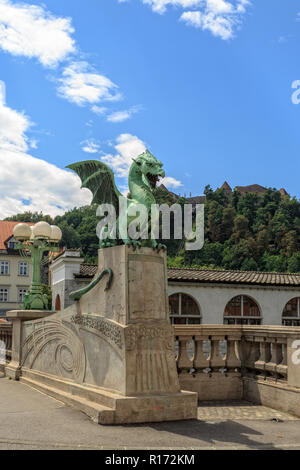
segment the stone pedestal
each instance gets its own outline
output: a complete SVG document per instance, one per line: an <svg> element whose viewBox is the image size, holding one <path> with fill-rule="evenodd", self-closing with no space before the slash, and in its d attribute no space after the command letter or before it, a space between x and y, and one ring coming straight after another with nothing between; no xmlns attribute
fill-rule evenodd
<svg viewBox="0 0 300 470"><path fill-rule="evenodd" d="M95 280L103 270L110 268L114 275L109 289L105 277L74 305L63 311L46 318L22 322L22 342L19 360L20 380L84 411L99 423L108 424L145 422L197 418L197 393L181 392L176 368L174 346L174 335L168 312L166 253L156 252L149 248L133 249L127 245L99 250L99 265Z"/></svg>

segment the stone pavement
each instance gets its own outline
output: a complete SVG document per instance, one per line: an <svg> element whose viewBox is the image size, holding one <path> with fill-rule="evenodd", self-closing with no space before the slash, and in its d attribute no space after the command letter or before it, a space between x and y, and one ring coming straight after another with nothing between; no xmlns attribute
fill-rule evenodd
<svg viewBox="0 0 300 470"><path fill-rule="evenodd" d="M244 402L232 402L227 406L220 402L213 406L209 403L202 403L199 409L198 420L148 424L142 425L102 426L95 424L85 415L22 384L0 377L0 449L107 449L111 450L158 449L291 449L300 449L300 420L264 407L254 406Z"/></svg>
<svg viewBox="0 0 300 470"><path fill-rule="evenodd" d="M219 402L213 401L215 402L201 402L198 409L198 419L201 420L254 420L277 421L300 421L300 418L288 414L263 406L253 404L249 402L241 401Z"/></svg>

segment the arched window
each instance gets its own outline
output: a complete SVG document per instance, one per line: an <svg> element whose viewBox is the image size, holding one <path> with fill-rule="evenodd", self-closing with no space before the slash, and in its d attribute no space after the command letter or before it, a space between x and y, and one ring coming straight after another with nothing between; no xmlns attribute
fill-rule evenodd
<svg viewBox="0 0 300 470"><path fill-rule="evenodd" d="M300 326L300 297L296 297L287 302L283 311L282 318L282 324L286 326Z"/></svg>
<svg viewBox="0 0 300 470"><path fill-rule="evenodd" d="M201 324L201 316L199 308L195 300L190 296L184 293L177 293L169 296L169 307L171 323L174 324Z"/></svg>
<svg viewBox="0 0 300 470"><path fill-rule="evenodd" d="M224 313L224 324L237 324L260 325L261 323L261 315L260 310L258 306L254 300L247 296L239 295L230 300L226 306Z"/></svg>
<svg viewBox="0 0 300 470"><path fill-rule="evenodd" d="M58 294L56 297L55 306L55 310L57 311L61 311L61 302L60 297Z"/></svg>

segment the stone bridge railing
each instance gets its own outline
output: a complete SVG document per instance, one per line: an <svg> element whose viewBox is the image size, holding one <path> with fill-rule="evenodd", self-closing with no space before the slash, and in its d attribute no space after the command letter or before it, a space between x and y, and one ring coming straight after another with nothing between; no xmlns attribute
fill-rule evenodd
<svg viewBox="0 0 300 470"><path fill-rule="evenodd" d="M4 343L6 351L6 361L8 361L11 359L12 347L12 324L0 324L0 350L3 343Z"/></svg>
<svg viewBox="0 0 300 470"><path fill-rule="evenodd" d="M278 409L284 409L300 416L300 327L268 326L247 326L207 325L183 326L175 325L177 364L179 377L182 388L193 391L197 391L200 400L215 400L244 399L273 406Z"/></svg>

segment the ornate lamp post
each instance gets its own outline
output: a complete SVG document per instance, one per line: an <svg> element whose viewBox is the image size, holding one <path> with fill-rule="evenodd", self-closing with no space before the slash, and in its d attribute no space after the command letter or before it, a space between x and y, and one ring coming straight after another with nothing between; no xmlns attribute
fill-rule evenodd
<svg viewBox="0 0 300 470"><path fill-rule="evenodd" d="M58 226L51 226L46 222L40 222L31 227L23 223L16 225L13 232L16 240L21 243L16 245L16 248L26 253L30 250L31 256L30 260L33 265L33 276L30 291L25 295L24 306L24 310L48 310L49 308L47 295L42 293L42 289L40 272L42 259L45 252L59 252L58 244L62 237L62 233Z"/></svg>

